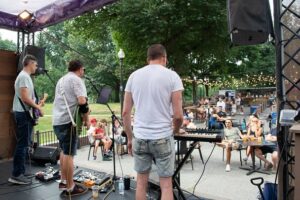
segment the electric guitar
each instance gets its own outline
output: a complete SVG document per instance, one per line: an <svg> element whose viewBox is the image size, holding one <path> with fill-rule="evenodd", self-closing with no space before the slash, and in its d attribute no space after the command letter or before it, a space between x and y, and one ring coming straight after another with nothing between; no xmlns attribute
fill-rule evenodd
<svg viewBox="0 0 300 200"><path fill-rule="evenodd" d="M88 119L87 115L88 116L90 112L89 110L89 112L84 114L80 112L79 107L78 105L76 108L73 116L75 124L76 124L76 132L79 136L82 132L82 126L85 126L84 122L86 122L84 121Z"/></svg>
<svg viewBox="0 0 300 200"><path fill-rule="evenodd" d="M32 117L36 126L38 123L39 117L40 117L42 116L42 112L41 114L40 110L33 108L32 109ZM48 98L48 94L46 93L44 93L43 97L40 101L41 104L43 105L47 99Z"/></svg>

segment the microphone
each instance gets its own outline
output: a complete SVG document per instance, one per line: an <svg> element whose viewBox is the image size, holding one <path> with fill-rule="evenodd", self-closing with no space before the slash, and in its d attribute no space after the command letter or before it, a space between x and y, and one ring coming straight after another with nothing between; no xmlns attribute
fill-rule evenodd
<svg viewBox="0 0 300 200"><path fill-rule="evenodd" d="M37 68L35 73L38 74L43 74L48 72L48 70L44 68L40 67Z"/></svg>

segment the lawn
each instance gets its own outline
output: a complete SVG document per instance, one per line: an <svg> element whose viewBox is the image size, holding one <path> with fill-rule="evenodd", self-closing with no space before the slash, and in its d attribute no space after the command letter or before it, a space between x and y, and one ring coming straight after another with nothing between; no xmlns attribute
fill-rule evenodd
<svg viewBox="0 0 300 200"><path fill-rule="evenodd" d="M44 117L41 117L39 120L39 124L35 127L35 131L40 131L40 132L53 130L52 129L52 104L49 104L49 103L44 106ZM106 105L98 104L90 104L91 113L91 117L94 117L98 119L107 119L105 120L111 121L111 113ZM109 105L114 112L115 110L115 114L118 116L120 116L120 104L118 103L110 103Z"/></svg>

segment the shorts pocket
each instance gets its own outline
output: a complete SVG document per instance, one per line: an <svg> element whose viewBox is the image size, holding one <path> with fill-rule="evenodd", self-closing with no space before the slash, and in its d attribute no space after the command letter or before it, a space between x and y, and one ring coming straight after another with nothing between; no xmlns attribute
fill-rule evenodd
<svg viewBox="0 0 300 200"><path fill-rule="evenodd" d="M147 153L147 145L146 141L134 138L133 141L133 151L136 155L137 154Z"/></svg>
<svg viewBox="0 0 300 200"><path fill-rule="evenodd" d="M168 156L172 153L171 145L171 141L170 138L163 138L165 139L160 139L155 141L154 140L152 144L154 153L157 158Z"/></svg>

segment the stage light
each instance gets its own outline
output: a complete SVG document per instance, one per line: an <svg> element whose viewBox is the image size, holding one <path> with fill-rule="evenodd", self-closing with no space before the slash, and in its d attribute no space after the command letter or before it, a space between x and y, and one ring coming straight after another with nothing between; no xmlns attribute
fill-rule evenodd
<svg viewBox="0 0 300 200"><path fill-rule="evenodd" d="M26 10L22 11L18 16L18 18L22 20L23 21L27 21L31 19L33 15L33 14Z"/></svg>

